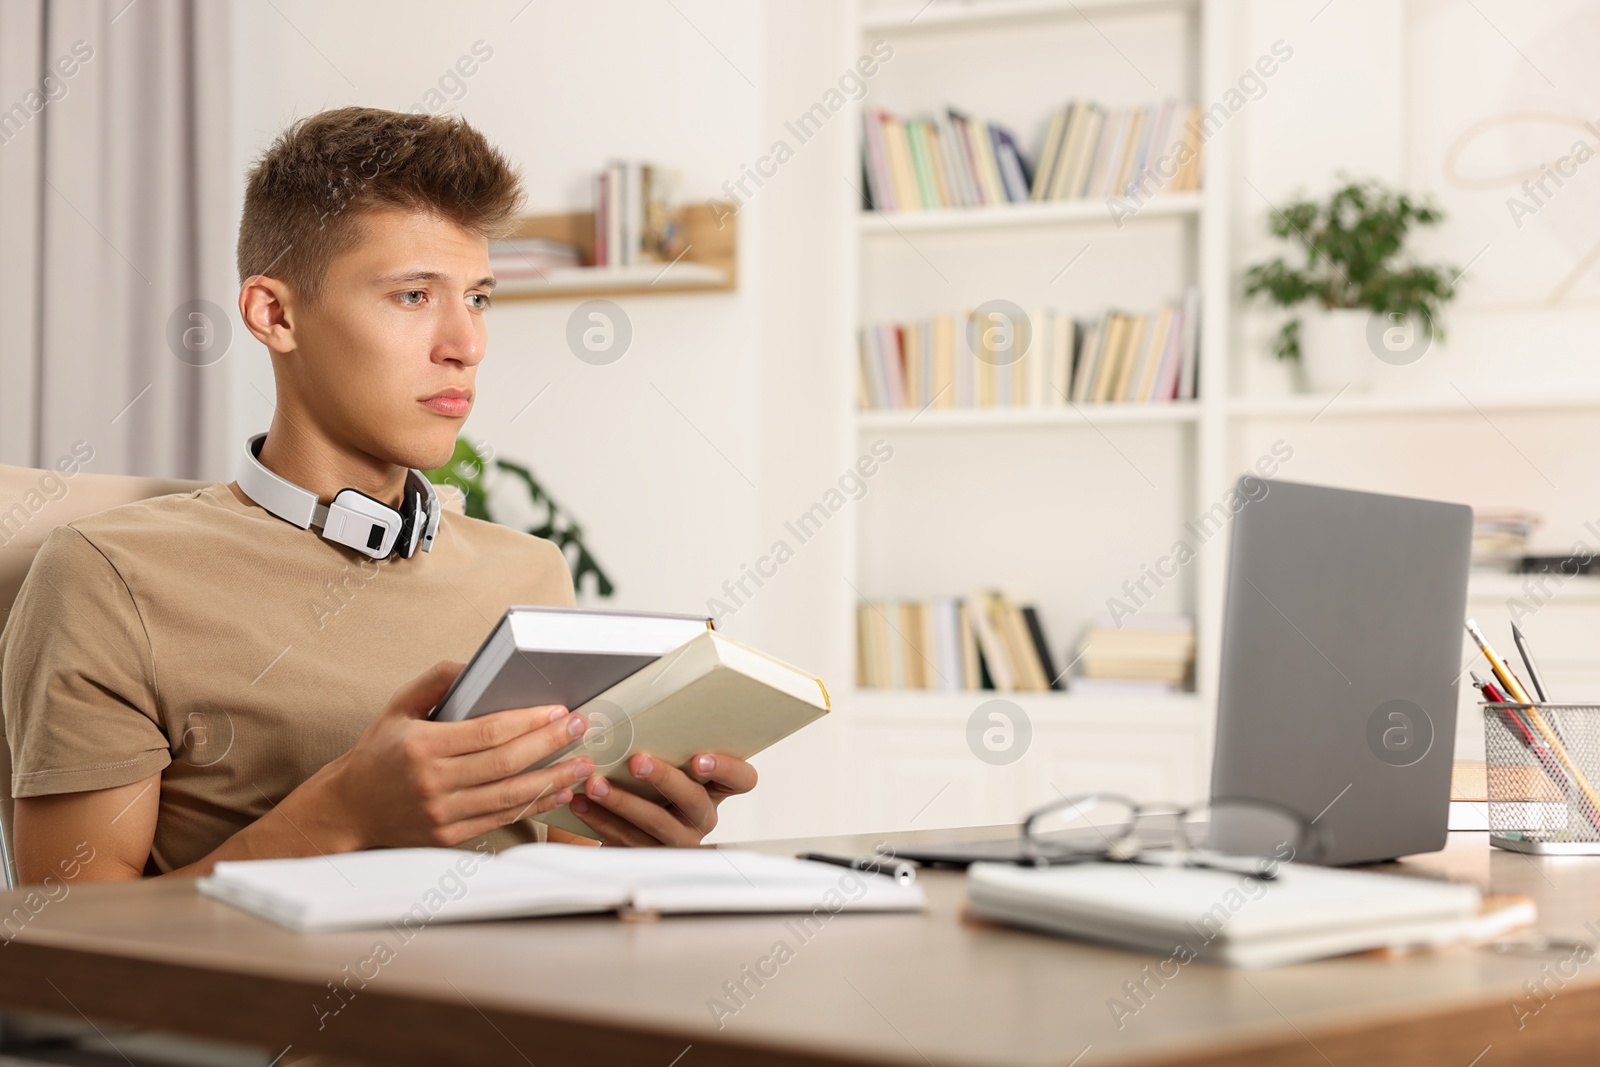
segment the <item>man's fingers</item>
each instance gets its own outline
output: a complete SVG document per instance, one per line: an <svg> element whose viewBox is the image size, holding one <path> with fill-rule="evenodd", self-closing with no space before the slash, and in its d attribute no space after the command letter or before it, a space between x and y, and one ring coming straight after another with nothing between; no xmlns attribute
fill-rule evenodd
<svg viewBox="0 0 1600 1067"><path fill-rule="evenodd" d="M403 718L424 718L437 704L456 677L467 665L462 662L442 659L395 691L385 709L387 713Z"/></svg>
<svg viewBox="0 0 1600 1067"><path fill-rule="evenodd" d="M560 805L548 800L562 790L570 790L577 783L593 773L593 762L586 757L580 757L542 770L516 774L488 783L450 792L442 801L441 822L452 823L471 819L497 812L524 810L531 815Z"/></svg>
<svg viewBox="0 0 1600 1067"><path fill-rule="evenodd" d="M457 722L433 724L428 731L430 751L436 756L458 756L490 750L544 727L569 714L565 708L558 705L547 705L497 711Z"/></svg>
<svg viewBox="0 0 1600 1067"><path fill-rule="evenodd" d="M660 847L662 842L625 820L600 807L598 803L583 796L574 797L569 807L575 816L600 835L603 844L635 847Z"/></svg>
<svg viewBox="0 0 1600 1067"><path fill-rule="evenodd" d="M559 708L527 709L531 714L506 720L503 724L508 731L516 729L519 723L530 721L535 724L522 733L512 733L507 740L486 748L473 749L443 760L444 783L451 788L463 788L496 781L523 771L536 762L565 748L581 738L587 726L584 716L570 714ZM474 721L488 720L500 715L514 715L510 712L497 712ZM451 742L458 743L461 737L452 737Z"/></svg>
<svg viewBox="0 0 1600 1067"><path fill-rule="evenodd" d="M585 785L585 795L591 806L597 806L635 827L661 844L679 846L698 844L702 835L657 802L639 797L612 784L603 778L591 778Z"/></svg>
<svg viewBox="0 0 1600 1067"><path fill-rule="evenodd" d="M699 754L690 759L689 768L694 775L711 783L725 795L747 793L754 789L758 776L754 767L745 760L730 756L713 754Z"/></svg>
<svg viewBox="0 0 1600 1067"><path fill-rule="evenodd" d="M714 828L716 820L716 804L703 784L694 780L682 771L645 753L637 753L628 760L628 768L635 778L653 785L679 812L679 818L695 829L702 836Z"/></svg>
<svg viewBox="0 0 1600 1067"><path fill-rule="evenodd" d="M464 820L451 826L452 837L459 843L559 807L570 802L573 798L570 790L564 788L538 800L535 804L509 808Z"/></svg>

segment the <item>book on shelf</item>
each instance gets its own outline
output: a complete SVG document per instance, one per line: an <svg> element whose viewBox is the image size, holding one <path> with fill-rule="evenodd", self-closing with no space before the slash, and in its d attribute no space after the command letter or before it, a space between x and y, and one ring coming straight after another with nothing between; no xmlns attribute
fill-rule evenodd
<svg viewBox="0 0 1600 1067"><path fill-rule="evenodd" d="M1542 522L1540 514L1517 508L1478 510L1474 510L1471 559L1474 566L1513 569L1526 553L1532 535Z"/></svg>
<svg viewBox="0 0 1600 1067"><path fill-rule="evenodd" d="M1098 321L1080 322L1064 312L1044 308L1031 311L1026 329L1012 322L1001 331L1009 338L1000 345L994 324L980 321L972 311L907 322L870 324L861 328L858 375L860 408L871 410L991 407L1046 407L1090 403L1147 403L1194 399L1197 379L1199 291L1190 289L1181 300L1150 312L1107 311Z"/></svg>
<svg viewBox="0 0 1600 1067"><path fill-rule="evenodd" d="M498 279L542 278L551 270L580 267L582 263L581 250L574 244L541 238L517 238L489 242L488 255L491 274Z"/></svg>
<svg viewBox="0 0 1600 1067"><path fill-rule="evenodd" d="M1085 693L1152 695L1186 688L1192 680L1196 643L1193 620L1186 616L1162 615L1138 615L1123 619L1101 618L1086 629L1077 649L1078 674L1068 685L1073 691Z"/></svg>
<svg viewBox="0 0 1600 1067"><path fill-rule="evenodd" d="M1011 203L1149 196L1199 190L1201 179L1199 106L1170 99L1135 108L1109 109L1092 101L1073 101L1052 113L1043 133L1043 140L1032 166L1017 137L1003 126L947 107L943 116L910 119L872 108L863 112L864 207L885 212L997 206Z"/></svg>
<svg viewBox="0 0 1600 1067"><path fill-rule="evenodd" d="M594 179L594 267L620 267L670 261L682 250L682 240L670 207L678 182L677 172L659 165L637 161L612 161Z"/></svg>
<svg viewBox="0 0 1600 1067"><path fill-rule="evenodd" d="M984 592L961 598L942 598L926 601L868 601L858 605L858 686L865 688L965 691L982 690L1042 692L1061 688L1040 618L1035 607L1015 604L1000 593Z"/></svg>

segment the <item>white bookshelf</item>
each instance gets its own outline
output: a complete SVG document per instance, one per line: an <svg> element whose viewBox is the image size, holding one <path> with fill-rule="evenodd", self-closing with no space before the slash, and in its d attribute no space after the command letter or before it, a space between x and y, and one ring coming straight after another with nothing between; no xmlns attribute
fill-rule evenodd
<svg viewBox="0 0 1600 1067"><path fill-rule="evenodd" d="M1153 196L1119 226L1101 200L1032 203L985 209L889 212L852 210L839 222L852 237L841 273L853 303L840 344L847 462L882 438L897 450L849 518L846 583L838 600L843 662L854 668L856 591L870 599L930 599L991 585L1039 606L1058 671L1070 661L1083 627L1117 591L1146 544L1158 554L1182 525L1226 490L1228 286L1226 159L1208 152L1202 192ZM875 786L859 799L882 828L1006 822L1064 790L1115 789L1150 798L1201 796L1208 774L1224 547L1211 544L1152 609L1194 615L1199 649L1195 691L1156 697L845 689L835 695L863 750L894 760L869 770L895 787ZM1227 75L1225 0L1003 0L939 3L872 5L858 12L859 48L883 37L895 47L861 105L913 116L950 104L1009 127L1033 159L1050 112L1071 98L1092 97L1114 107L1151 103L1167 95L1198 101L1217 98ZM950 313L994 297L1090 318L1109 306L1152 309L1179 297L1189 283L1201 289L1199 399L1190 402L884 411L857 408L857 325ZM1035 732L1027 755L1009 767L984 764L966 748L966 722L978 705L1000 697L1023 708ZM1095 258L1080 274L1060 267L1090 245ZM999 531L996 549L970 528L986 523ZM1005 78L988 60L1001 53L1015 57ZM1113 34L1128 54L1109 48L1100 31ZM860 186L859 156L844 179Z"/></svg>

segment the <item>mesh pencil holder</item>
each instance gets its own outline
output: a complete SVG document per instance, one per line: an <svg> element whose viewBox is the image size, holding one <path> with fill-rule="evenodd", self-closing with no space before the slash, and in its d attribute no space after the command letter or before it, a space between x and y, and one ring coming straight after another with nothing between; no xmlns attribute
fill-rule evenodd
<svg viewBox="0 0 1600 1067"><path fill-rule="evenodd" d="M1541 703L1525 704L1484 702L1488 814L1491 844L1518 852L1578 855L1600 854L1600 705Z"/></svg>

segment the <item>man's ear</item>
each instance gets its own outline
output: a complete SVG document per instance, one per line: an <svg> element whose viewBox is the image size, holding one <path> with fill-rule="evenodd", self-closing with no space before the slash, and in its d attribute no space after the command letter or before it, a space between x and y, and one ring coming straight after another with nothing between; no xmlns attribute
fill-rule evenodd
<svg viewBox="0 0 1600 1067"><path fill-rule="evenodd" d="M248 330L275 354L286 354L297 347L290 318L291 290L282 280L263 275L254 275L242 282L239 297L240 317Z"/></svg>

